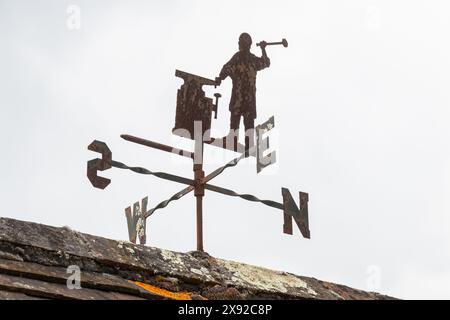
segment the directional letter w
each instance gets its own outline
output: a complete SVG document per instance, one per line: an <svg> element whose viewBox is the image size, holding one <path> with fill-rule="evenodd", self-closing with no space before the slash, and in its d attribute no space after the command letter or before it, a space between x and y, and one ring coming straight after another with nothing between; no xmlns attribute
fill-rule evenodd
<svg viewBox="0 0 450 320"><path fill-rule="evenodd" d="M137 235L139 238L140 244L146 244L146 221L145 214L147 210L148 197L145 197L142 201L142 210L139 202L134 203L133 208L133 212L131 212L131 207L126 207L125 211L128 227L129 237L129 241L133 243L137 243L136 242Z"/></svg>

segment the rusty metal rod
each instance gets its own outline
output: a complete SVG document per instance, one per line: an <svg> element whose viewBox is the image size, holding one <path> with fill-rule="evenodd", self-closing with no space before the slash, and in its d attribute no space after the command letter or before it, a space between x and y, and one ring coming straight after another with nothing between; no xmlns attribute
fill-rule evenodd
<svg viewBox="0 0 450 320"><path fill-rule="evenodd" d="M111 163L112 167L115 167L121 169L127 169L140 174L146 174L155 176L161 179L167 180L187 185L190 186L175 195L171 198L178 199L195 189L196 182L195 180L163 172L154 172L142 167L130 167L120 162L112 160ZM256 202L260 202L268 206L282 210L283 210L283 204L270 200L262 200L252 195L248 194L241 194L229 189L206 183L205 181L210 180L214 177L211 175L209 175L201 179L204 189L230 196L239 197L246 200ZM156 209L156 207L146 213L146 217L152 214ZM218 176L219 172L214 171ZM165 203L164 207L169 203Z"/></svg>
<svg viewBox="0 0 450 320"><path fill-rule="evenodd" d="M175 194L170 198L161 202L156 206L148 211L145 215L146 219L147 218L154 213L153 212L159 209L166 207L171 201L178 200L195 189L194 185L191 185L180 191ZM205 188L208 189L208 184L206 183L222 173L226 169L237 165L239 161L245 158L245 151L237 158L233 159L223 166L218 168L209 174L201 181L205 184ZM256 146L254 146L249 149L249 153L251 154L255 152Z"/></svg>
<svg viewBox="0 0 450 320"><path fill-rule="evenodd" d="M205 173L203 169L203 141L200 139L196 139L194 148L196 157L193 162L194 162L193 167L195 184L194 187L194 195L196 198L196 221L197 243L197 251L203 252L203 197L205 192L203 180L205 176Z"/></svg>
<svg viewBox="0 0 450 320"><path fill-rule="evenodd" d="M246 158L246 153L253 154L254 154L256 150L256 146L252 146L249 150L245 151L238 157L233 159L223 166L218 168L206 176L203 180L204 183L206 183L222 173L226 169L230 167L236 166L240 160Z"/></svg>
<svg viewBox="0 0 450 320"><path fill-rule="evenodd" d="M204 188L211 191L222 194L235 197L239 197L245 200L255 202L259 202L263 204L280 210L285 209L282 203L270 200L264 200L260 199L255 196L248 194L241 194L229 189L228 189L214 185L209 184L205 184ZM147 218L153 214L157 210L166 207L171 201L178 200L196 188L190 184L190 186L177 193L170 198L160 203L155 207L151 209L144 214L145 218Z"/></svg>
<svg viewBox="0 0 450 320"><path fill-rule="evenodd" d="M196 196L196 218L197 238L197 251L204 251L203 246L203 208L202 204L203 196Z"/></svg>
<svg viewBox="0 0 450 320"><path fill-rule="evenodd" d="M244 153L239 157L234 159L225 165L215 170L211 173L202 179L203 184L205 189L215 192L230 196L243 198L242 199L254 202L259 202L263 204L280 210L284 210L284 206L282 203L270 200L259 199L255 196L248 194L241 194L229 189L206 183L223 172L226 168L234 166L244 157ZM185 178L179 177L178 182L189 184L189 186L174 195L168 199L163 201L153 208L148 211L143 215L147 218L153 214L157 210L166 207L171 201L178 200L190 192L195 190L195 181ZM248 150L252 152L255 146ZM159 177L164 179L164 177ZM183 180L186 182L181 182Z"/></svg>
<svg viewBox="0 0 450 320"><path fill-rule="evenodd" d="M142 167L132 167L128 166L123 163L113 160L111 162L111 166L121 169L127 169L137 173L142 174L152 175L162 179L189 185L191 186L195 185L195 181L191 179L183 177L178 176L171 174L163 172L154 172Z"/></svg>
<svg viewBox="0 0 450 320"><path fill-rule="evenodd" d="M236 146L234 146L234 143L229 144L225 143L223 143L223 139L217 138L211 138L211 140L207 141L204 142L204 143L212 146L221 148L227 150L243 153L245 150L245 146L242 144L238 142ZM256 152L254 152L249 155L255 157L256 157Z"/></svg>
<svg viewBox="0 0 450 320"><path fill-rule="evenodd" d="M128 141L139 144L149 147L172 153L190 158L190 159L194 159L194 153L185 150L179 149L166 145L148 140L141 138L125 134L124 134L120 137Z"/></svg>
<svg viewBox="0 0 450 320"><path fill-rule="evenodd" d="M226 195L235 197L239 197L245 200L254 202L258 202L263 204L277 209L284 210L284 205L281 203L275 201L269 200L264 200L260 199L253 195L247 194L241 194L229 189L224 188L217 186L209 184L205 184L205 189L218 193Z"/></svg>

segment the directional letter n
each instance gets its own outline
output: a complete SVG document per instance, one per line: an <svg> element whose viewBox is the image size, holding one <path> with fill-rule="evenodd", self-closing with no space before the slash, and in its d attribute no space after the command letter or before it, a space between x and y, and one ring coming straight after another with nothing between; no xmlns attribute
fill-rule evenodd
<svg viewBox="0 0 450 320"><path fill-rule="evenodd" d="M283 232L287 234L292 234L292 217L295 221L304 238L310 238L310 234L308 216L308 193L299 192L300 204L300 209L299 209L287 188L282 188L284 218Z"/></svg>

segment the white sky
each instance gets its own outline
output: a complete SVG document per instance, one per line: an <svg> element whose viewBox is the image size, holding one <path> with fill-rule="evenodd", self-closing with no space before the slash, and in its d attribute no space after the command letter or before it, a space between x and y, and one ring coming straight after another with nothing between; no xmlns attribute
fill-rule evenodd
<svg viewBox="0 0 450 320"><path fill-rule="evenodd" d="M450 88L449 1L393 1L359 0L337 1L112 1L108 0L36 1L0 0L0 142L1 148L0 215L58 226L66 225L80 231L115 239L128 239L123 208L148 195L151 207L182 189L181 185L116 169L102 173L113 181L106 190L93 189L86 177L86 161L98 156L86 149L94 138L108 143L115 160L190 177L192 173L190 161L172 159L171 155L124 141L118 135L127 133L178 146L183 145L170 134L174 123L176 90L182 81L173 76L176 68L213 79L237 49L237 38L243 30L251 34L255 42L288 39L290 48L268 47L272 65L257 76L258 124L275 115L278 139L272 141L278 153L278 166L268 174L256 175L255 163L245 163L224 173L213 183L281 202L281 187L288 187L296 198L296 191L309 192L311 240L304 240L296 228L292 237L282 234L282 211L218 194L207 193L204 208L205 249L213 256L254 264L405 298L450 298L450 150L449 146ZM195 199L190 195L157 212L147 221L149 245L180 251L195 250ZM213 124L218 132L224 134L229 123L228 103L231 85L229 79L217 90L225 96L219 103L219 118ZM67 29L67 7L72 4L81 8L81 29ZM207 172L216 167L218 163L207 165Z"/></svg>

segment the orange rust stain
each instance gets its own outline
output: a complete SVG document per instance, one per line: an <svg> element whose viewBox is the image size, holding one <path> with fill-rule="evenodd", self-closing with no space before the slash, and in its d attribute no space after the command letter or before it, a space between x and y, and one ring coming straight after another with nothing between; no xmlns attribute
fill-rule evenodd
<svg viewBox="0 0 450 320"><path fill-rule="evenodd" d="M191 293L187 292L172 292L152 285L140 282L134 281L129 281L135 284L149 292L171 299L178 300L192 300L192 297Z"/></svg>

